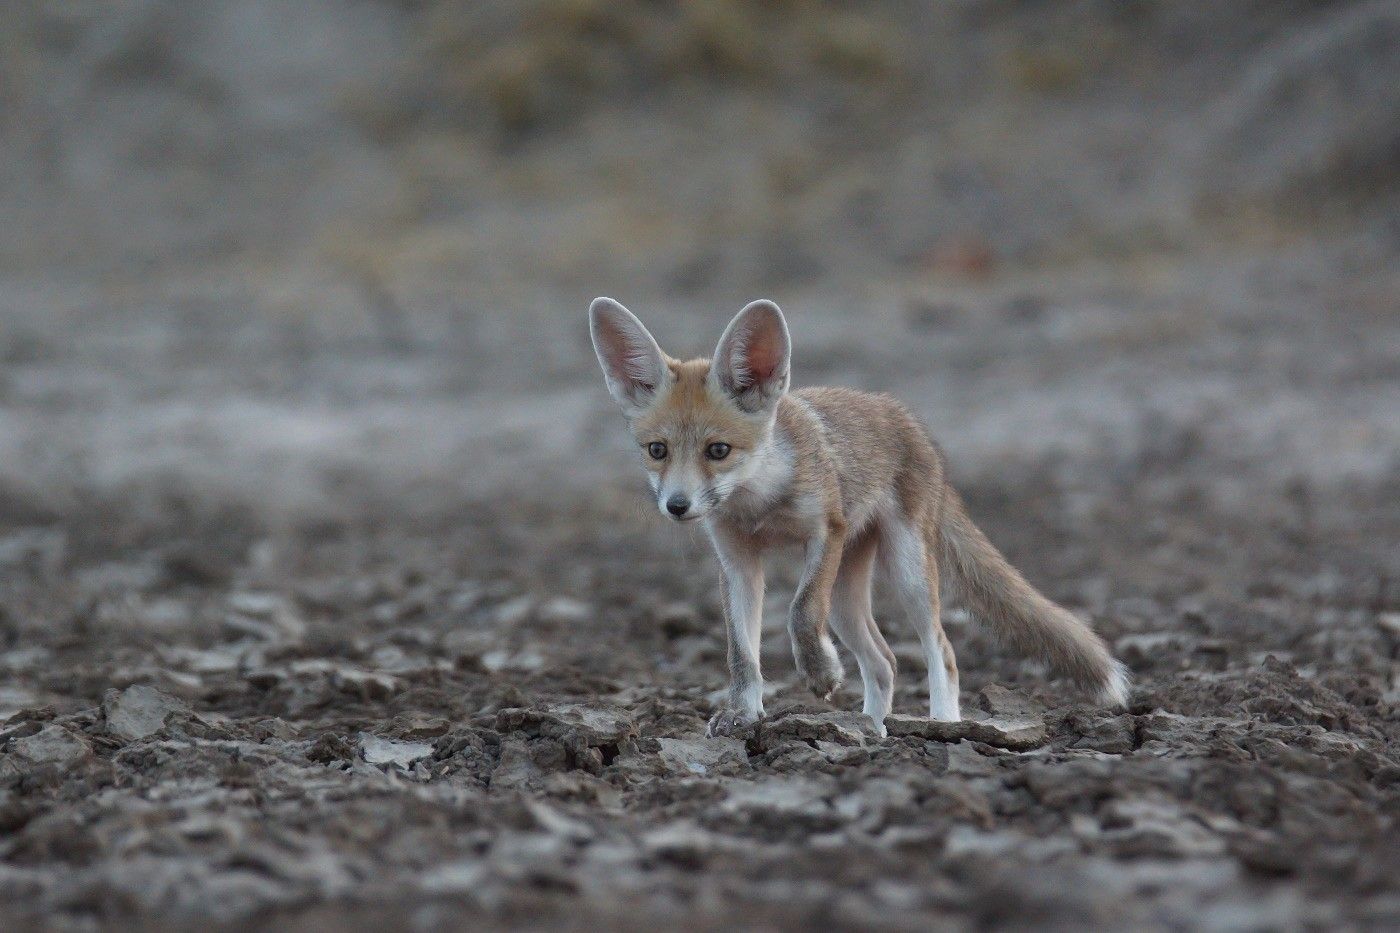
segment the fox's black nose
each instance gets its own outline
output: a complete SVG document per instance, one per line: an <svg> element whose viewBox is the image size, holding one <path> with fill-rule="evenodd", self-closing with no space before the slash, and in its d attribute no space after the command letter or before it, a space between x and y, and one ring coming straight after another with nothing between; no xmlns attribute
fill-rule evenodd
<svg viewBox="0 0 1400 933"><path fill-rule="evenodd" d="M671 514L678 517L684 515L690 507L690 501L683 495L677 494L671 496L666 503L666 509Z"/></svg>

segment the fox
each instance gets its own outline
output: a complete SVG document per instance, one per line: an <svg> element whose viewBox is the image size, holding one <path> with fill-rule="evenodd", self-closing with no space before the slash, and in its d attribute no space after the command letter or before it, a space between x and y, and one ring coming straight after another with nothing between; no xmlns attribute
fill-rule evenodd
<svg viewBox="0 0 1400 933"><path fill-rule="evenodd" d="M609 393L623 411L661 514L678 523L701 523L718 559L729 678L727 700L707 723L708 736L733 735L765 716L759 649L765 588L764 557L778 547L800 547L803 566L786 624L798 674L817 697L830 701L845 678L832 633L855 659L863 685L863 711L881 736L892 708L896 658L872 615L872 586L877 577L890 586L899 610L914 626L926 661L929 719L960 720L959 675L954 651L941 622L941 592L944 586L1009 647L1041 660L1107 705L1127 706L1128 672L1086 622L1038 592L1003 556L972 521L960 495L948 482L945 458L925 424L892 396L830 386L790 389L791 341L785 316L774 302L761 299L747 304L725 328L711 357L682 360L666 355L637 317L612 298L598 297L589 306L590 335Z"/></svg>

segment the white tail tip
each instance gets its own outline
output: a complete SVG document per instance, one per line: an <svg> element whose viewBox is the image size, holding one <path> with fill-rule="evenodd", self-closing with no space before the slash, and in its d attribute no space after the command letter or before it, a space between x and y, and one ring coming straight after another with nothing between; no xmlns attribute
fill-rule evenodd
<svg viewBox="0 0 1400 933"><path fill-rule="evenodd" d="M1123 708L1128 705L1129 694L1131 686L1131 679L1127 669L1120 661L1112 660L1109 675L1104 685L1099 691L1098 699L1101 704L1114 707Z"/></svg>

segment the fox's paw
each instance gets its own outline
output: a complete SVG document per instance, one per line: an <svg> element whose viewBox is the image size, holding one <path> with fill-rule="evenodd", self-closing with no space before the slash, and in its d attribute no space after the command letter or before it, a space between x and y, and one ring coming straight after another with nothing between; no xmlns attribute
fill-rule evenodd
<svg viewBox="0 0 1400 933"><path fill-rule="evenodd" d="M706 731L707 737L730 736L755 723L760 716L744 710L732 708L725 708L715 713L709 722Z"/></svg>
<svg viewBox="0 0 1400 933"><path fill-rule="evenodd" d="M799 672L810 689L815 695L824 700L830 700L842 683L844 673L833 643L828 638L824 638L804 657L799 655L796 659Z"/></svg>
<svg viewBox="0 0 1400 933"><path fill-rule="evenodd" d="M806 682L809 688L816 696L824 701L830 701L842 684L842 672L838 669L834 671L822 671L815 674L806 675Z"/></svg>
<svg viewBox="0 0 1400 933"><path fill-rule="evenodd" d="M873 713L869 712L864 713L870 720L872 725L872 729L878 738L884 739L888 737L888 732L881 712L877 711Z"/></svg>

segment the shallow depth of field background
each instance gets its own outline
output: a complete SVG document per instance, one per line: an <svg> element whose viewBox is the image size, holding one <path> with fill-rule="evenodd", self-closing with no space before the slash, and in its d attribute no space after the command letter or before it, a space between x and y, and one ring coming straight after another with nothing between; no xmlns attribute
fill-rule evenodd
<svg viewBox="0 0 1400 933"><path fill-rule="evenodd" d="M722 925L741 907L779 927L814 921L970 925L1060 918L1066 925L1376 923L1396 917L1394 813L1400 503L1400 4L1393 2L997 2L276 0L19 2L0 12L0 696L0 882L13 908L64 925L169 917L301 923L480 917L566 924L583 918ZM705 775L656 757L654 738L694 742L725 675L713 575L700 535L656 516L589 347L584 309L600 293L628 304L673 355L707 354L730 315L756 296L777 300L794 331L794 383L837 383L897 393L931 424L979 521L1035 583L1096 622L1142 683L1130 714L1095 711L953 613L968 707L986 685L1010 685L1048 708L1049 745L1030 755L877 749L797 758L764 740L712 760ZM590 772L575 746L492 717L566 703L622 710L642 737ZM151 684L185 710L151 737L114 739L110 688ZM795 683L780 627L792 569L774 573L764 654L778 709L820 711ZM919 709L921 662L896 618L902 712ZM373 738L433 744L431 759L373 765ZM31 761L12 743L44 731L64 740Z"/></svg>
<svg viewBox="0 0 1400 933"><path fill-rule="evenodd" d="M1057 456L1129 458L1174 434L1201 433L1199 455L1269 463L1271 475L1328 481L1393 465L1397 405L1389 373L1399 120L1394 4L1044 4L600 3L572 0L516 4L311 2L21 4L7 13L0 76L3 161L4 482L20 496L33 486L110 491L183 482L279 507L308 504L359 478L385 482L390 496L421 480L468 499L560 467L607 477L621 464L586 344L583 308L598 293L632 306L675 354L706 353L730 315L754 296L771 296L789 311L798 342L796 377L897 389L919 405L964 469ZM1345 355L1375 384L1342 406L1319 381L1334 367L1302 344L1323 328L1350 342Z"/></svg>

